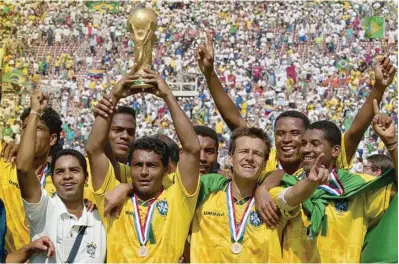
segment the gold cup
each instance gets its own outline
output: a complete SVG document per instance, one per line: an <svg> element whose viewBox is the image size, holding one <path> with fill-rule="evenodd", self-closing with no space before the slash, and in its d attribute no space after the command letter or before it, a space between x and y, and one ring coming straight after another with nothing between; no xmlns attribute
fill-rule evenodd
<svg viewBox="0 0 399 264"><path fill-rule="evenodd" d="M152 51L156 38L155 32L157 28L157 17L153 10L146 8L140 8L132 11L128 18L127 26L130 33L130 36L133 41L135 45L134 48L135 64L133 69L136 74L140 75L144 73L144 69L151 69L152 61ZM154 88L153 85L144 83L141 77L136 81L135 81L131 87L133 89L137 88L139 89Z"/></svg>

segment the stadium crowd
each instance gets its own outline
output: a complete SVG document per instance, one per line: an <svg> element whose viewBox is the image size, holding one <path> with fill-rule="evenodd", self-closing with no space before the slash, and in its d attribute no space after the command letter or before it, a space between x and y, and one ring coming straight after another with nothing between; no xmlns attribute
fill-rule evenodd
<svg viewBox="0 0 399 264"><path fill-rule="evenodd" d="M366 233L373 224L380 235L387 231L378 224L391 203L397 202L397 75L397 4L393 2L357 1L260 2L209 2L197 1L167 2L159 1L110 2L59 1L55 2L21 2L5 1L0 5L4 58L2 62L2 76L13 74L14 81L2 85L0 132L2 156L15 153L15 166L1 159L0 208L7 210L7 233L3 230L5 214L0 210L0 237L8 252L0 252L0 259L7 255L7 262L24 262L31 257L31 262L129 262L143 258L153 262L210 262L214 261L309 262L359 262ZM156 89L139 92L128 88L139 77L132 72L134 44L126 30L127 18L131 11L141 7L151 7L159 16L153 68L146 70L142 78ZM384 38L366 39L363 20L371 15L385 17ZM228 221L212 222L207 215L229 217ZM330 221L338 214L346 216L344 222ZM235 206L243 220L236 226ZM138 238L131 248L123 248L133 237ZM345 245L336 249L329 246L331 242ZM91 211L93 205L82 199L97 203L98 210ZM218 233L220 229L230 230L230 236ZM148 208L148 215L140 218L140 211ZM177 98L172 94L178 90L184 94ZM355 216L347 218L347 210ZM219 208L222 199L227 205ZM353 225L360 229L345 229ZM303 227L302 218L309 222ZM260 249L259 254L248 253Z"/></svg>
<svg viewBox="0 0 399 264"><path fill-rule="evenodd" d="M300 3L256 2L250 5L246 2L195 2L167 3L160 1L153 1L146 4L159 12L158 42L154 48L154 70L161 73L168 83L191 83L190 90L198 90L200 96L180 98L179 102L193 123L201 125L205 124L215 129L219 136L221 149L227 149L230 132L219 116L196 65L194 49L204 36L204 30L210 30L215 40L217 72L224 83L226 90L249 123L256 124L270 132L275 119L283 110L294 109L307 113L311 121L327 118L337 123L343 131L348 128L356 112L364 102L370 88L373 84L373 65L383 52L389 53L392 62L397 65L397 18L394 10L398 8L393 2L353 1L332 2L314 1ZM5 59L4 73L18 68L32 84L34 89L51 92L53 106L61 113L64 122L63 139L65 146L83 151L93 121L92 108L109 88L127 72L134 64L132 53L134 45L125 28L127 16L133 8L145 5L145 2L121 2L116 6L96 10L81 1L20 3L6 5L3 9L1 34L10 40L11 51ZM138 125L136 133L140 136L161 132L176 140L176 135L164 103L149 95L138 95L125 102L136 110ZM19 141L20 124L16 118L29 101L22 91L20 100L12 100L2 104L2 139ZM385 16L385 38L372 40L364 38L365 29L362 25L363 18L372 14ZM389 112L397 123L397 79L384 96L384 111ZM383 152L383 144L368 133L359 147L360 159L363 153L370 154ZM90 70L104 70L98 75L89 75Z"/></svg>

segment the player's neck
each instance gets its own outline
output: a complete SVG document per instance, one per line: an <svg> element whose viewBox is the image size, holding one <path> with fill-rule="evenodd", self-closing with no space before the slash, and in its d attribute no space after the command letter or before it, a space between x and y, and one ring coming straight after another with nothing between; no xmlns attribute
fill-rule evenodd
<svg viewBox="0 0 399 264"><path fill-rule="evenodd" d="M138 190L134 192L134 195L138 197L137 198L144 202L156 198L161 191L163 189L161 189L151 192L141 192Z"/></svg>
<svg viewBox="0 0 399 264"><path fill-rule="evenodd" d="M292 163L288 163L280 162L281 166L286 173L290 175L292 175L301 168L302 164L302 162L300 159L299 161Z"/></svg>
<svg viewBox="0 0 399 264"><path fill-rule="evenodd" d="M35 171L36 175L39 175L44 166L47 164L47 157L45 156L41 157L35 157L33 161L32 166Z"/></svg>
<svg viewBox="0 0 399 264"><path fill-rule="evenodd" d="M63 200L64 203L67 210L70 214L75 215L79 220L81 216L82 216L84 207L83 202L82 200L72 201L68 201L68 202Z"/></svg>
<svg viewBox="0 0 399 264"><path fill-rule="evenodd" d="M126 157L115 157L117 161L118 162L123 164L127 164L128 158Z"/></svg>
<svg viewBox="0 0 399 264"><path fill-rule="evenodd" d="M234 177L232 183L232 193L234 197L238 200L253 195L253 193L257 183L257 180L251 180L243 178Z"/></svg>

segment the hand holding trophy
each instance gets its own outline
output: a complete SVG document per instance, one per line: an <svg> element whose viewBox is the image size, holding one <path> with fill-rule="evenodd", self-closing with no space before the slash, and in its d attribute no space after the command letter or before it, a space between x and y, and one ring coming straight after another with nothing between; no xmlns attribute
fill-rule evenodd
<svg viewBox="0 0 399 264"><path fill-rule="evenodd" d="M127 26L129 31L131 34L131 38L135 44L134 48L135 64L133 70L134 74L139 76L139 79L134 82L130 89L139 89L154 88L153 85L144 83L140 75L145 74L144 69L151 69L152 61L152 51L156 38L155 32L157 28L157 17L155 13L151 9L145 8L140 8L132 11L128 18Z"/></svg>

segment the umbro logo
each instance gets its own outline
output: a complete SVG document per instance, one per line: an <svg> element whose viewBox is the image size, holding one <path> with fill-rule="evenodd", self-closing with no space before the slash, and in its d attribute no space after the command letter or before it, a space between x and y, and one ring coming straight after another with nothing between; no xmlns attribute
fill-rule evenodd
<svg viewBox="0 0 399 264"><path fill-rule="evenodd" d="M209 211L205 211L204 214L204 215L217 216L223 216L226 214L222 213Z"/></svg>

